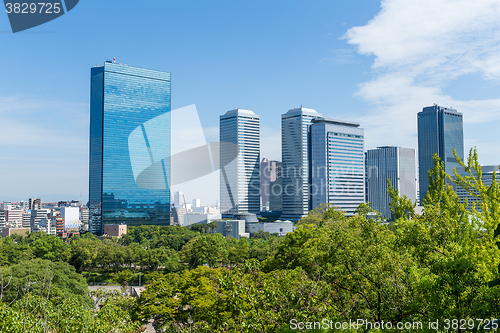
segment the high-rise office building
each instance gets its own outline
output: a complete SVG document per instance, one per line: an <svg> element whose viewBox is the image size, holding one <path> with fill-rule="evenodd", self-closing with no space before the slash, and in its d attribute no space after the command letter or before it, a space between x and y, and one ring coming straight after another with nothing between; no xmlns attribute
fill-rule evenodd
<svg viewBox="0 0 500 333"><path fill-rule="evenodd" d="M170 198L169 178L170 180L170 73L107 62L102 66L97 66L91 69L90 134L89 198L90 206L90 231L99 235L103 234L103 225L109 223L114 224L123 223L132 225L151 224L169 224Z"/></svg>
<svg viewBox="0 0 500 333"><path fill-rule="evenodd" d="M300 107L293 109L282 115L282 171L283 175L282 184L282 214L281 219L286 219L296 221L308 214L310 207L309 189L310 179L310 157L309 132L312 120L321 117L321 114L312 109Z"/></svg>
<svg viewBox="0 0 500 333"><path fill-rule="evenodd" d="M6 216L5 212L2 207L2 209L0 209L0 231L2 231L2 229L6 227Z"/></svg>
<svg viewBox="0 0 500 333"><path fill-rule="evenodd" d="M364 150L364 131L358 123L329 119L319 118L312 120L311 131L311 192L311 208L313 209L324 203L329 203L342 210L348 215L353 215L356 208L365 201L365 173Z"/></svg>
<svg viewBox="0 0 500 333"><path fill-rule="evenodd" d="M418 145L419 167L419 191L420 202L422 203L426 196L429 184L428 172L433 166L433 155L437 154L444 163L446 173L453 174L453 167L459 167L452 150L455 149L458 157L464 159L463 128L463 115L454 109L442 107L435 104L435 105L423 108L423 110L417 114L418 122Z"/></svg>
<svg viewBox="0 0 500 333"><path fill-rule="evenodd" d="M42 203L40 198L31 198L30 197L28 206L30 210L37 210L42 208Z"/></svg>
<svg viewBox="0 0 500 333"><path fill-rule="evenodd" d="M467 210L471 211L473 205L475 204L477 210L481 211L482 209L480 205L482 200L476 196L480 194L476 190L472 190L473 196L469 191L454 183L452 183L455 193L459 196L460 203L464 204L466 199L468 205ZM498 182L498 175L500 172L498 165L484 165L480 167L482 172L481 176L481 180L486 187L490 186L493 181L493 173L496 173L496 179ZM464 177L470 176L468 172L467 173L463 167L457 167L456 170L458 174ZM473 176L478 177L477 174L474 170L471 170Z"/></svg>
<svg viewBox="0 0 500 333"><path fill-rule="evenodd" d="M184 205L184 195L182 191L178 191L174 192L174 205L175 207L179 207Z"/></svg>
<svg viewBox="0 0 500 333"><path fill-rule="evenodd" d="M281 177L281 170L282 166L280 161L272 161L267 158L263 158L260 165L260 187L261 205L263 210L268 210L270 205L270 184L276 180L276 179Z"/></svg>
<svg viewBox="0 0 500 333"><path fill-rule="evenodd" d="M414 203L416 200L417 188L416 169L416 153L414 148L389 147L388 146L366 151L367 201L370 202L372 208L380 212L386 218L391 219L390 200L389 196L387 192L388 184L387 179L389 179L394 189L399 191L400 196L404 195Z"/></svg>
<svg viewBox="0 0 500 333"><path fill-rule="evenodd" d="M281 175L274 181L270 182L269 187L269 211L274 212L282 212L283 208L282 188L283 188Z"/></svg>
<svg viewBox="0 0 500 333"><path fill-rule="evenodd" d="M235 214L246 212L256 214L260 212L260 128L260 117L250 110L236 109L227 112L220 117L220 163L221 167L220 174L220 205L223 218L231 217ZM232 145L225 145L222 143L230 143L236 145L239 149L238 156L233 161L234 155Z"/></svg>

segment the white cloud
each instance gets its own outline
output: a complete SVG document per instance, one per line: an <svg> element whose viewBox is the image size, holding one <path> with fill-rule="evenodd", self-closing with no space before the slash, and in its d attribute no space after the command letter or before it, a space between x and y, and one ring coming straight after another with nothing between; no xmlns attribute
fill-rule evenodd
<svg viewBox="0 0 500 333"><path fill-rule="evenodd" d="M416 148L416 113L426 106L436 103L443 106L452 107L464 113L464 124L468 124L500 121L500 99L482 99L465 100L451 92L444 94L442 89L451 82L466 74L480 75L494 85L500 83L500 2L489 0L419 0L415 1L399 0L385 0L381 2L382 10L366 25L349 29L344 36L348 43L356 46L359 53L374 56L372 68L373 79L360 85L357 96L369 102L374 108L367 115L358 119L366 129L368 148L389 144ZM483 133L471 133L478 136L477 143L486 142L490 139ZM473 93L476 87L471 86L469 90Z"/></svg>
<svg viewBox="0 0 500 333"><path fill-rule="evenodd" d="M373 68L382 68L387 67L401 69L407 71L411 65L410 71L421 75L425 69L443 70L440 65L457 69L459 74L480 69L493 76L499 73L495 65L499 64L498 57L494 56L495 51L499 51L500 29L500 3L495 0L483 0L479 1L463 0L422 0L418 1L394 0L383 0L381 12L365 26L352 28L348 30L345 36L350 44L356 45L360 54L371 54L377 56Z"/></svg>

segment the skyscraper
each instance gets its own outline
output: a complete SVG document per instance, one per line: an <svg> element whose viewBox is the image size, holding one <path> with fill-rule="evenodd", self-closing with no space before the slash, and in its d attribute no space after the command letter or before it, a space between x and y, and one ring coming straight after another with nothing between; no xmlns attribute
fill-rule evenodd
<svg viewBox="0 0 500 333"><path fill-rule="evenodd" d="M260 117L250 110L236 109L227 112L220 117L220 163L221 167L220 174L220 205L222 217L232 217L234 214L246 212L256 214L260 212L260 123ZM239 149L239 154L234 161L234 152L230 145L224 145L225 142L235 144Z"/></svg>
<svg viewBox="0 0 500 333"><path fill-rule="evenodd" d="M414 203L416 200L417 188L416 177L416 156L415 149L396 147L379 147L376 149L366 151L367 179L367 199L370 203L372 208L378 211L385 217L390 219L392 216L389 204L390 200L389 196L387 192L388 184L387 179L389 179L394 189L399 191L400 196L404 195Z"/></svg>
<svg viewBox="0 0 500 333"><path fill-rule="evenodd" d="M42 203L40 198L30 198L29 201L28 209L33 210L41 209L42 207Z"/></svg>
<svg viewBox="0 0 500 333"><path fill-rule="evenodd" d="M330 203L342 210L348 215L352 215L359 204L365 202L365 173L364 150L364 131L358 123L330 119L319 118L312 120L311 131L311 197L311 210L323 203Z"/></svg>
<svg viewBox="0 0 500 333"><path fill-rule="evenodd" d="M454 183L452 185L456 194L457 194L460 201L463 205L467 199L467 210L471 211L474 204L476 205L476 210L483 211L481 206L482 200L478 197L479 193L475 190L471 193L475 194L473 195L466 189ZM496 181L498 181L498 175L500 171L498 165L481 165L481 180L486 187L490 186L493 181L493 173L496 172ZM464 177L469 176L469 172L465 171L464 167L457 167L456 170L458 174ZM472 174L478 179L478 174L473 170L471 170Z"/></svg>
<svg viewBox="0 0 500 333"><path fill-rule="evenodd" d="M277 161L271 161L267 158L263 158L260 164L260 188L261 204L264 210L269 207L270 203L270 183L276 181L281 175L281 162Z"/></svg>
<svg viewBox="0 0 500 333"><path fill-rule="evenodd" d="M132 225L151 224L169 224L170 192L169 184L170 172L170 73L106 62L103 66L97 66L91 69L90 134L89 199L90 207L90 230L99 235L103 233L103 223L124 223Z"/></svg>
<svg viewBox="0 0 500 333"><path fill-rule="evenodd" d="M174 192L174 205L175 207L179 207L184 205L184 195L182 191L178 191Z"/></svg>
<svg viewBox="0 0 500 333"><path fill-rule="evenodd" d="M309 130L313 119L321 117L321 114L312 109L301 107L289 110L286 114L282 115L282 165L283 169L282 190L282 214L281 219L287 219L295 221L308 214L309 208L309 195L310 173L309 175L310 161Z"/></svg>
<svg viewBox="0 0 500 333"><path fill-rule="evenodd" d="M433 166L433 155L437 154L444 163L446 173L453 174L453 167L460 167L454 157L453 149L455 149L458 157L464 159L463 128L463 115L454 109L442 107L435 104L435 105L423 108L423 110L417 114L418 122L418 144L419 166L419 180L420 202L422 203L426 196L429 184L428 176L428 172Z"/></svg>

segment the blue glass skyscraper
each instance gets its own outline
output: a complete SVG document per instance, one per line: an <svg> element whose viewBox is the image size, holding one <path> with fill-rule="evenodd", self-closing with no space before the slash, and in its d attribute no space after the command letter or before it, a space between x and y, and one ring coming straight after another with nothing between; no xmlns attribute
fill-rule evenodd
<svg viewBox="0 0 500 333"><path fill-rule="evenodd" d="M417 114L418 122L418 145L419 167L419 180L420 202L424 201L429 185L428 172L433 166L433 155L437 154L444 163L446 173L453 174L453 167L460 167L453 154L453 149L455 149L458 157L464 159L463 128L463 114L453 109L434 105L429 107L424 107L422 111Z"/></svg>
<svg viewBox="0 0 500 333"><path fill-rule="evenodd" d="M170 203L170 113L171 109L170 98L170 73L163 72L107 62L102 66L97 66L91 69L90 136L89 180L90 230L97 235L103 234L103 225L109 223L125 223L130 225L153 224L168 224Z"/></svg>
<svg viewBox="0 0 500 333"><path fill-rule="evenodd" d="M393 216L390 207L391 200L388 194L388 179L390 180L394 190L398 190L400 196L406 196L413 204L416 200L416 170L415 149L390 146L386 146L366 151L367 200L371 205L372 208L380 212L386 218L391 219Z"/></svg>

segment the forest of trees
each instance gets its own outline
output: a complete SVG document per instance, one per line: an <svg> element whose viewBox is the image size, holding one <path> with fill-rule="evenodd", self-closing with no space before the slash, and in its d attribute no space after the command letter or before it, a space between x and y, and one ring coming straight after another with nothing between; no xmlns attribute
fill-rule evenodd
<svg viewBox="0 0 500 333"><path fill-rule="evenodd" d="M500 314L500 244L496 238L500 231L500 188L494 176L492 185L483 184L476 152L472 150L465 165L468 176L447 175L438 159L429 174L430 185L422 214L415 214L415 205L388 185L394 220L388 223L377 217L368 204L359 205L356 215L348 217L330 205L321 206L299 221L296 230L282 237L259 232L258 238L226 239L207 227L196 228L145 226L130 228L129 233L120 239L99 240L88 234L65 241L53 236L33 233L26 237L5 238L0 243L0 332L140 332L143 324L152 321L166 332L293 332L291 323L322 322L325 318L334 323L360 319L373 322L423 322L424 326L413 331L436 331L427 324L438 319L440 331L478 331L495 328ZM121 284L137 284L140 272L146 287L139 298L110 294L99 307L88 296L87 283L103 281ZM453 181L481 200L476 204L461 203L451 185Z"/></svg>

